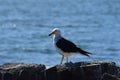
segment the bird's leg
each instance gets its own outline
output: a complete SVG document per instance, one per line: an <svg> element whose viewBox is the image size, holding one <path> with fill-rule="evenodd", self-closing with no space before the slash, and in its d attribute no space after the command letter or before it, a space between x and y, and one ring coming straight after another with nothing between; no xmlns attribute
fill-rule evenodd
<svg viewBox="0 0 120 80"><path fill-rule="evenodd" d="M66 63L68 63L68 57L66 57Z"/></svg>
<svg viewBox="0 0 120 80"><path fill-rule="evenodd" d="M60 63L61 65L64 59L64 55L62 55L62 58Z"/></svg>

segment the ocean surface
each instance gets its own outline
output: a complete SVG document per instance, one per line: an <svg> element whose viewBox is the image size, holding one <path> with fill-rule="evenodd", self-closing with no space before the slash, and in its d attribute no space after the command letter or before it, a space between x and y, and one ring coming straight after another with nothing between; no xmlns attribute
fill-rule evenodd
<svg viewBox="0 0 120 80"><path fill-rule="evenodd" d="M120 0L0 0L0 65L10 62L14 62L35 63L48 65L54 65L59 64L62 56L57 53L53 44L52 37L48 37L48 35L54 27L55 28L60 28L62 33L62 36L71 41L81 48L92 53L91 58L81 55L74 55L69 58L69 61L73 62L86 61L113 61L117 63L120 67ZM65 59L64 64L66 61Z"/></svg>

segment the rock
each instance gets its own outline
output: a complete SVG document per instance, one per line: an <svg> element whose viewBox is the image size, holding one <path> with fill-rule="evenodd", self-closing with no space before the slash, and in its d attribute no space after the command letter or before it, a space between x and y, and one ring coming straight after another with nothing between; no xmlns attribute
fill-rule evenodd
<svg viewBox="0 0 120 80"><path fill-rule="evenodd" d="M117 67L117 75L120 79L120 67Z"/></svg>
<svg viewBox="0 0 120 80"><path fill-rule="evenodd" d="M117 70L116 66L114 62L85 62L71 63L72 62L60 65L57 65L46 70L44 72L46 80L100 80L102 75L107 72L108 73L115 75L117 74Z"/></svg>
<svg viewBox="0 0 120 80"><path fill-rule="evenodd" d="M45 79L46 80L58 80L57 70L56 66L52 67L50 69L46 69L43 73L45 75L43 75Z"/></svg>
<svg viewBox="0 0 120 80"><path fill-rule="evenodd" d="M6 72L3 77L4 80L14 80L12 79L16 80L14 78L14 76L12 73L8 73Z"/></svg>
<svg viewBox="0 0 120 80"><path fill-rule="evenodd" d="M120 77L120 68L116 66L117 65L113 62L103 62L99 61L101 62L81 62L71 63L73 62L63 64L61 65L54 65L56 66L46 68L45 65L37 64L32 64L16 63L8 63L0 66L0 80L102 80L100 79L105 80L118 80L117 78L112 75L117 75L115 76ZM106 73L108 74L105 74Z"/></svg>
<svg viewBox="0 0 120 80"><path fill-rule="evenodd" d="M36 80L37 79L36 75L34 71L31 71L27 69L22 70L20 71L18 80Z"/></svg>
<svg viewBox="0 0 120 80"><path fill-rule="evenodd" d="M119 79L115 76L107 73L104 73L101 80L116 80L120 80L120 79Z"/></svg>
<svg viewBox="0 0 120 80"><path fill-rule="evenodd" d="M90 80L94 78L94 80L97 79L96 73L97 74L99 74L99 69L100 65L96 64L92 65L85 65L87 66L83 65L78 65L78 63L74 64L75 63L71 63L63 65L59 66L61 65L57 66L58 70L58 73L60 77L59 76L60 80L79 80L77 79L86 80Z"/></svg>
<svg viewBox="0 0 120 80"><path fill-rule="evenodd" d="M5 80L36 80L37 79L42 80L41 74L40 76L41 71L45 69L45 66L40 64L30 64L16 63L8 63L6 64L5 64L1 66L0 67L0 73L2 73L2 75L0 79Z"/></svg>
<svg viewBox="0 0 120 80"><path fill-rule="evenodd" d="M100 65L96 64L92 65L85 65L87 66L84 65L82 66L83 63L74 63L76 64L72 63L66 63L68 64L60 65L55 66L57 67L53 67L47 70L51 71L50 70L52 71L50 72L55 72L50 74L52 75L56 75L57 76L54 80L80 80L78 79L85 80L94 80L92 79L96 80L98 77L99 76L100 79L100 75L97 75L96 77L96 74L101 74L99 73L99 69ZM53 80L53 79L48 78L46 79L49 80ZM54 71L55 68L56 71ZM47 75L45 76L47 77Z"/></svg>
<svg viewBox="0 0 120 80"><path fill-rule="evenodd" d="M0 73L0 80L2 80L2 73Z"/></svg>

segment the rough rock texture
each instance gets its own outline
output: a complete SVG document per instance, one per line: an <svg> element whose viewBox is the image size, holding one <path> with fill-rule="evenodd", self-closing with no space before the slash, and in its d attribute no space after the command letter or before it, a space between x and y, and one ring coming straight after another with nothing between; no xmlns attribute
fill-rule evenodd
<svg viewBox="0 0 120 80"><path fill-rule="evenodd" d="M41 74L40 76L41 71L45 69L45 66L43 65L34 64L30 64L16 63L9 63L5 64L1 66L0 67L0 80L36 80L37 79L42 80Z"/></svg>
<svg viewBox="0 0 120 80"><path fill-rule="evenodd" d="M43 65L39 64L31 64L15 63L8 63L1 66L0 67L0 80L119 80L120 74L120 68L116 66L114 62L78 62L74 63L70 62L71 63L61 64L63 65L58 65L51 67L47 68Z"/></svg>
<svg viewBox="0 0 120 80"><path fill-rule="evenodd" d="M119 78L114 75L113 75L107 73L103 74L103 75L101 79L102 80L119 80Z"/></svg>
<svg viewBox="0 0 120 80"><path fill-rule="evenodd" d="M57 65L48 69L44 71L45 80L100 80L102 75L105 73L108 73L113 75L117 75L118 73L117 68L114 62L80 62L76 63L69 63L61 65Z"/></svg>

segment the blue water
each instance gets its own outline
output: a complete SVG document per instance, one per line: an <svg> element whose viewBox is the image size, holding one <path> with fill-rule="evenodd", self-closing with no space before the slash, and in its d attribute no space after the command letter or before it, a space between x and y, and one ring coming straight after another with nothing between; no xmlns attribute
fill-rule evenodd
<svg viewBox="0 0 120 80"><path fill-rule="evenodd" d="M52 37L48 37L49 32L54 28L56 27L60 28L62 32L62 36L70 40L76 44L83 49L92 53L94 53L91 55L92 59L85 56L79 55L75 55L71 56L69 61L75 62L82 61L115 61L119 66L120 64L120 0L0 0L0 64L3 64L7 62L17 62L32 63L36 63L48 65L55 65L59 63L61 59L61 57L56 51L53 45L52 41Z"/></svg>

